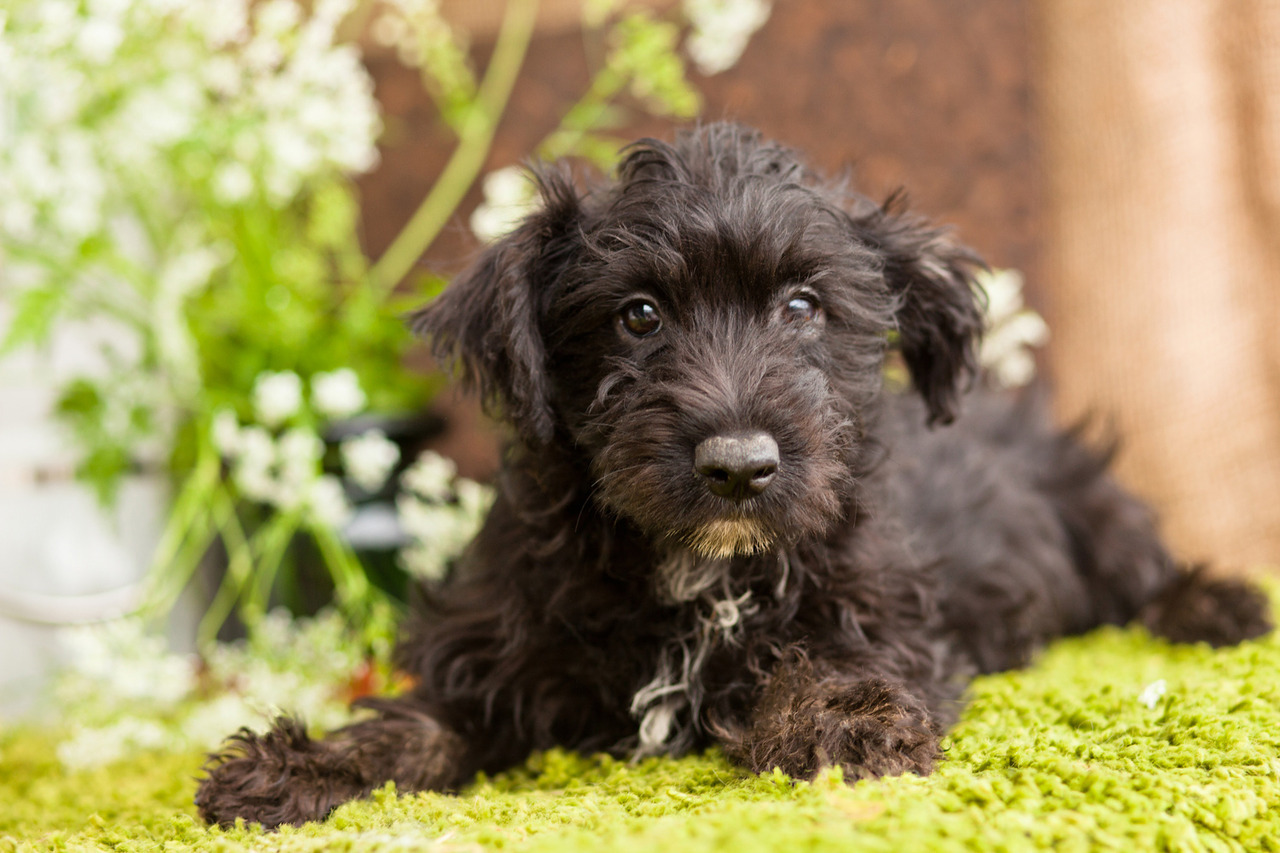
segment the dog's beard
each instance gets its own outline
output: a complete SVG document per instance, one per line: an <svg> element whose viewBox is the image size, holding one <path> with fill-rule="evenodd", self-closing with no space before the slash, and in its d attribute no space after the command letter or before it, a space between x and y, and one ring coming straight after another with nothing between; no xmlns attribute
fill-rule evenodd
<svg viewBox="0 0 1280 853"><path fill-rule="evenodd" d="M701 556L716 559L725 559L735 556L747 556L766 551L773 543L773 537L767 528L754 520L741 518L715 519L694 528L685 534L684 539L690 549Z"/></svg>

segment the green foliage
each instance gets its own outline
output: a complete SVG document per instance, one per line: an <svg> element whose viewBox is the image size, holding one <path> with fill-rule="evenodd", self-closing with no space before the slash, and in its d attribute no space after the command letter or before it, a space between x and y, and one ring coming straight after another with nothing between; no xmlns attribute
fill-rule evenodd
<svg viewBox="0 0 1280 853"><path fill-rule="evenodd" d="M644 102L656 113L684 118L695 116L700 104L700 97L687 81L684 63L677 51L681 30L675 23L658 19L645 12L635 12L625 16L612 32L613 50L609 58L609 68L630 81L630 90L635 97Z"/></svg>
<svg viewBox="0 0 1280 853"><path fill-rule="evenodd" d="M168 467L179 495L157 554L148 606L155 615L166 613L210 546L220 541L229 558L227 576L206 617L205 635L233 610L246 619L261 618L279 578L290 580L295 539L310 540L350 617L388 611L386 598L337 532L350 509L332 465L309 457L294 465L295 483L283 483L286 438L295 452L313 445L331 414L307 402L291 406L285 423L264 416L254 396L271 376L305 389L341 368L354 370L364 408L377 413L413 412L426 406L443 379L407 370L404 357L413 343L402 316L444 287L441 280L411 273L481 174L534 32L537 2L511 0L484 72L473 67L467 36L442 19L438 4L392 0L363 8L376 16L370 32L420 72L423 87L458 140L447 164L413 217L380 258L367 258L359 242L360 205L352 179L375 163L379 119L370 81L353 46L334 41L355 0L275 1L243 5L206 0L182 3L82 4L67 0L15 0L0 19L0 53L7 57L0 97L16 114L14 144L0 151L0 203L0 246L0 290L13 298L17 313L0 343L0 355L45 341L60 320L109 320L127 341L103 348L104 371L72 379L60 389L58 411L80 447L79 474L109 501L124 475L141 462ZM680 53L691 26L680 5L657 14L646 3L597 0L583 13L591 83L536 151L543 157L581 157L608 168L620 145L608 134L637 107L655 115L690 118L700 106ZM236 454L213 434L219 422L228 436L243 427L259 452L253 478L237 478ZM367 639L385 639L385 618Z"/></svg>
<svg viewBox="0 0 1280 853"><path fill-rule="evenodd" d="M14 313L0 346L0 355L7 354L27 344L40 345L47 340L53 324L62 309L66 291L53 283L43 286L29 288L18 295Z"/></svg>

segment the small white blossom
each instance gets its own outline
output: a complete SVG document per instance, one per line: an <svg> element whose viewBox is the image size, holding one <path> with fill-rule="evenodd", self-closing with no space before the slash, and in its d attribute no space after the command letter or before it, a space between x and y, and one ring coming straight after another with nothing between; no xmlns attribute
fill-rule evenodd
<svg viewBox="0 0 1280 853"><path fill-rule="evenodd" d="M273 471L277 461L277 449L274 439L264 428L255 425L243 428L239 435L239 456L232 470L232 478L242 493L248 498L261 502L271 502L276 494L276 481Z"/></svg>
<svg viewBox="0 0 1280 853"><path fill-rule="evenodd" d="M58 640L67 652L70 668L78 680L63 687L82 698L85 693L105 694L128 706L167 709L185 697L195 685L191 661L187 657L169 653L164 638L146 633L140 619L124 618L99 624L62 629Z"/></svg>
<svg viewBox="0 0 1280 853"><path fill-rule="evenodd" d="M338 529L344 526L351 518L353 511L340 481L332 475L324 475L313 482L307 497L307 505L314 520L330 528Z"/></svg>
<svg viewBox="0 0 1280 853"><path fill-rule="evenodd" d="M428 450L402 475L401 483L405 490L397 497L396 506L402 529L414 541L400 552L401 563L410 574L421 579L436 580L443 576L450 561L463 551L479 530L493 498L492 489L467 479L456 477L456 468L451 461Z"/></svg>
<svg viewBox="0 0 1280 853"><path fill-rule="evenodd" d="M219 2L205 4L191 9L192 19L203 27L203 32L208 48L218 49L243 40L248 36L248 0L219 0Z"/></svg>
<svg viewBox="0 0 1280 853"><path fill-rule="evenodd" d="M382 487L391 471L399 460L400 454L398 446L389 440L381 430L373 429L341 442L341 454L345 471L350 479L367 492L376 492Z"/></svg>
<svg viewBox="0 0 1280 853"><path fill-rule="evenodd" d="M261 36L273 37L278 36L295 27L301 19L301 10L295 0L267 0L257 6L255 12L255 23L257 32Z"/></svg>
<svg viewBox="0 0 1280 853"><path fill-rule="evenodd" d="M133 758L136 751L160 749L171 746L173 739L160 724L154 721L131 718L124 718L113 724L100 728L76 727L74 735L57 746L56 755L63 766L69 770L106 765L127 758Z"/></svg>
<svg viewBox="0 0 1280 853"><path fill-rule="evenodd" d="M1167 684L1165 679L1160 679L1146 686L1140 693L1138 701L1150 709L1154 709L1159 700L1167 693Z"/></svg>
<svg viewBox="0 0 1280 853"><path fill-rule="evenodd" d="M492 501L492 490L481 484L469 479L460 478L455 481L454 486L460 512L470 525L477 526L482 519Z"/></svg>
<svg viewBox="0 0 1280 853"><path fill-rule="evenodd" d="M104 64L112 57L124 38L124 33L117 22L92 17L86 23L76 39L76 49L92 63Z"/></svg>
<svg viewBox="0 0 1280 853"><path fill-rule="evenodd" d="M457 474L456 464L452 460L433 451L424 451L418 458L401 476L402 486L421 498L438 501L446 501L452 490L452 483Z"/></svg>
<svg viewBox="0 0 1280 853"><path fill-rule="evenodd" d="M238 693L225 693L197 706L180 724L180 733L184 741L202 749L213 749L222 743L227 733L246 727L261 734L269 727L270 717L266 716L253 704Z"/></svg>
<svg viewBox="0 0 1280 853"><path fill-rule="evenodd" d="M259 375L254 385L253 396L255 413L260 421L269 426L277 426L297 413L302 404L302 383L297 374L290 371L266 372Z"/></svg>
<svg viewBox="0 0 1280 853"><path fill-rule="evenodd" d="M482 241L491 242L511 232L537 205L536 188L526 173L518 167L510 166L488 173L483 182L484 199L473 213L470 222L473 233Z"/></svg>
<svg viewBox="0 0 1280 853"><path fill-rule="evenodd" d="M270 433L260 426L253 425L242 428L239 435L239 449L241 461L258 467L269 468L275 464L277 456L277 450L275 442Z"/></svg>
<svg viewBox="0 0 1280 853"><path fill-rule="evenodd" d="M981 276L980 283L987 295L987 329L980 348L979 361L988 372L1002 387L1017 387L1028 384L1034 377L1035 361L1030 348L1044 345L1048 339L1049 331L1046 323L1037 313L1024 307L1022 295L1023 278L1014 270L1001 270Z"/></svg>
<svg viewBox="0 0 1280 853"><path fill-rule="evenodd" d="M286 508L293 508L302 502L306 493L320 474L320 464L324 450L324 443L314 431L302 428L291 428L278 441L280 480L283 491L278 495L279 502Z"/></svg>
<svg viewBox="0 0 1280 853"><path fill-rule="evenodd" d="M313 405L318 412L328 418L338 419L352 416L363 410L367 402L365 394L361 387L355 371L349 368L343 368L327 373L318 373L311 379L312 399Z"/></svg>
<svg viewBox="0 0 1280 853"><path fill-rule="evenodd" d="M240 425L234 411L227 409L221 409L213 418L211 430L214 445L224 457L232 458L238 455L240 451Z"/></svg>
<svg viewBox="0 0 1280 853"><path fill-rule="evenodd" d="M55 748L59 760L68 770L99 766L122 760L136 760L138 750L185 750L214 748L228 732L243 726L262 732L280 708L293 712L325 728L336 728L351 719L343 700L343 687L362 662L361 645L353 642L343 619L331 610L310 619L292 620L284 610L275 610L251 629L249 639L232 644L215 644L205 650L203 675L197 683L195 659L169 652L162 636L144 633L139 620L123 620L61 632L69 663L55 684L59 707L64 710L71 734Z"/></svg>
<svg viewBox="0 0 1280 853"><path fill-rule="evenodd" d="M686 43L686 49L700 72L708 76L723 72L737 63L754 33L764 25L771 13L771 3L767 0L683 0L683 10L692 27L692 31Z"/></svg>
<svg viewBox="0 0 1280 853"><path fill-rule="evenodd" d="M220 202L229 206L241 203L249 198L254 189L254 183L253 176L245 166L238 162L232 161L220 165L214 175L212 187L215 195Z"/></svg>

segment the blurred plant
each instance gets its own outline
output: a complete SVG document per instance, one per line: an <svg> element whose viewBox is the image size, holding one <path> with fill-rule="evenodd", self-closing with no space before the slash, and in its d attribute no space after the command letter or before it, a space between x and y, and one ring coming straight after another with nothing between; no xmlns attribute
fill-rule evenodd
<svg viewBox="0 0 1280 853"><path fill-rule="evenodd" d="M706 75L713 75L731 68L742 55L751 37L768 20L771 5L769 0L684 0L683 6L692 26L692 32L688 40L688 51L699 71Z"/></svg>
<svg viewBox="0 0 1280 853"><path fill-rule="evenodd" d="M492 490L473 481L457 477L456 467L452 461L428 450L401 476L402 491L397 499L398 514L412 542L401 550L401 564L411 576L427 581L438 581L446 574L449 561L463 550L478 531L493 500Z"/></svg>
<svg viewBox="0 0 1280 853"><path fill-rule="evenodd" d="M242 726L261 731L281 710L298 715L311 724L331 729L350 720L349 701L356 696L389 686L387 661L366 659L364 642L336 611L324 611L313 618L294 620L286 610L274 610L258 622L244 641L207 647L203 659L169 652L163 639L148 632L141 619L128 619L62 631L61 638L69 665L54 684L54 696L65 715L66 736L56 749L60 762L69 769L102 765L131 756L140 750L190 750L215 748L226 734Z"/></svg>
<svg viewBox="0 0 1280 853"><path fill-rule="evenodd" d="M1022 275L1015 270L1002 269L981 273L980 283L987 297L987 326L979 353L979 362L998 386L1009 388L1027 385L1034 378L1036 367L1034 355L1031 350L1047 343L1049 332L1047 324L1039 314L1024 306L1022 294L1023 282Z"/></svg>
<svg viewBox="0 0 1280 853"><path fill-rule="evenodd" d="M457 143L443 170L411 219L379 259L366 259L358 240L359 205L350 180L377 162L378 110L358 50L335 39L357 0L84 0L11 0L0 13L0 292L16 306L0 352L46 343L57 324L108 323L113 331L100 346L104 369L62 387L58 409L83 449L80 473L109 499L122 475L140 462L167 465L179 484L170 521L156 554L149 609L165 613L214 542L224 545L229 568L201 629L208 639L233 609L251 625L261 620L297 536L311 538L335 584L337 603L368 627L370 641L386 641L392 628L389 602L341 535L352 497L373 492L397 465L399 449L370 430L328 453L321 437L328 423L362 413L421 409L439 382L402 366L409 339L399 315L444 286L437 278L409 274L481 174L534 30L537 0L510 0L487 68L475 70L465 37L442 18L437 0L371 0L358 10L373 36L415 69ZM626 101L656 115L691 117L700 103L679 52L683 33L691 53L718 20L735 22L730 64L768 10L761 2L690 2L663 13L623 0L591 0L584 8L584 34L596 68L584 93L534 152L544 158L575 156L611 166L620 143L608 133L624 121ZM478 487L450 479L447 491L404 493L401 526L424 542L404 559L418 576L434 576L472 528L485 501ZM486 203L475 222L482 239L497 237L533 202L529 182L505 168L485 179Z"/></svg>

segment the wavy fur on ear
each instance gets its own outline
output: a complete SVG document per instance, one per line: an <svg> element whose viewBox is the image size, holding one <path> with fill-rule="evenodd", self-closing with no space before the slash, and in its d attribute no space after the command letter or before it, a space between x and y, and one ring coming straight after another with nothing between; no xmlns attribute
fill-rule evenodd
<svg viewBox="0 0 1280 853"><path fill-rule="evenodd" d="M550 169L535 173L542 208L527 218L515 231L485 249L471 267L454 280L438 298L411 318L413 332L430 337L433 352L442 362L460 365L464 384L480 392L489 406L496 406L527 443L550 443L555 430L553 410L550 403L545 348L539 323L557 262L564 254L580 210L580 199L567 171Z"/></svg>
<svg viewBox="0 0 1280 853"><path fill-rule="evenodd" d="M960 396L978 373L976 346L983 330L982 306L985 296L975 282L975 273L986 265L973 250L950 241L948 229L931 226L925 219L906 213L905 195L896 191L880 207L852 219L855 230L883 254L885 280L899 300L897 318L900 349L915 386L927 403L930 424L952 422L957 414Z"/></svg>

